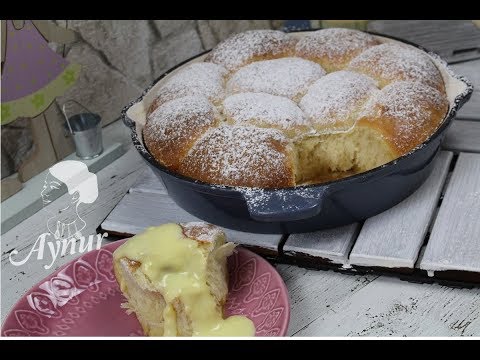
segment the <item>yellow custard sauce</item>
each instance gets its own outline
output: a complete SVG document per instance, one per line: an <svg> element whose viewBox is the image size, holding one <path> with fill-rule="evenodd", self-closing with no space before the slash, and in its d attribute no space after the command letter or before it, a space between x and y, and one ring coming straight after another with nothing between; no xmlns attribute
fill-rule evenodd
<svg viewBox="0 0 480 360"><path fill-rule="evenodd" d="M188 316L192 329L192 336L254 336L255 328L251 320L244 316L232 316L224 319L221 309L207 284L207 259L208 253L202 247L202 242L186 237L181 226L177 224L166 224L156 227L149 227L146 231L131 238L116 250L114 254L115 262L122 258L126 258L138 262L140 271L147 277L154 287L164 298L166 305L163 311L163 334L152 333L149 335L178 336L178 330L177 315L174 304L180 302Z"/></svg>

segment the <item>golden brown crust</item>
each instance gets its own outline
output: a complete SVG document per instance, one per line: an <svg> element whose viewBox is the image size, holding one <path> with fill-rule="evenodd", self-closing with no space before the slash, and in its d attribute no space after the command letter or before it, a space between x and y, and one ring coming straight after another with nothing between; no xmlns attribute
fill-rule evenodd
<svg viewBox="0 0 480 360"><path fill-rule="evenodd" d="M297 101L304 95L308 88L313 82L326 74L322 67L316 63L296 57L283 57L285 58L254 62L241 68L230 77L226 85L226 89L228 94L251 92L259 92L279 96L283 96L291 99Z"/></svg>
<svg viewBox="0 0 480 360"><path fill-rule="evenodd" d="M222 230L218 227L214 225L208 223L202 222L191 222L187 223L181 223L179 224L185 237L192 239L200 243L211 243L218 236L225 236Z"/></svg>
<svg viewBox="0 0 480 360"><path fill-rule="evenodd" d="M229 124L245 125L251 125L264 128L272 128L280 130L289 138L294 138L312 130L310 122L295 102L285 97L272 95L267 93L249 92L243 92L227 97L223 103L223 113L226 119Z"/></svg>
<svg viewBox="0 0 480 360"><path fill-rule="evenodd" d="M346 177L357 169L365 169L371 164L385 160L395 154L399 156L419 145L438 128L448 108L443 77L431 57L422 51L402 43L383 41L367 33L345 29L325 29L303 36L297 41L290 35L278 31L258 30L237 34L217 45L207 57L206 62L189 65L161 87L148 110L147 122L143 132L146 146L154 158L171 170L192 178L213 184L250 187L279 188L301 184L306 169L318 179L330 178L334 171L343 171ZM321 159L330 173L321 173ZM353 163L362 158L362 165ZM356 132L355 126L365 127ZM333 72L326 74L322 67Z"/></svg>
<svg viewBox="0 0 480 360"><path fill-rule="evenodd" d="M169 79L157 92L156 97L147 109L147 117L158 107L169 101L186 96L200 96L205 97L211 102L217 106L224 97L224 84L227 71L224 67L213 63L200 62L190 64L173 75Z"/></svg>
<svg viewBox="0 0 480 360"><path fill-rule="evenodd" d="M346 131L353 127L358 116L359 111L363 105L378 89L375 81L371 78L362 74L343 70L328 74L315 82L309 89L307 93L302 99L298 105L311 120L313 125L319 133L331 133L337 131Z"/></svg>
<svg viewBox="0 0 480 360"><path fill-rule="evenodd" d="M417 82L398 81L388 85L370 99L360 117L357 126L365 126L375 129L381 133L398 156L408 153L426 140L432 135L441 123L448 109L448 101L445 95L427 85Z"/></svg>
<svg viewBox="0 0 480 360"><path fill-rule="evenodd" d="M360 31L350 29L336 28L329 28L316 31L309 34L302 38L296 45L296 55L301 57L318 63L328 72L344 69L352 59L363 51L372 46L380 44L380 41L371 35Z"/></svg>
<svg viewBox="0 0 480 360"><path fill-rule="evenodd" d="M143 131L144 141L147 148L154 157L163 164L173 170L177 169L181 161L188 151L193 145L208 129L217 125L219 121L218 113L214 107L204 98L187 96L179 99L173 100L161 106L148 117Z"/></svg>
<svg viewBox="0 0 480 360"><path fill-rule="evenodd" d="M290 144L286 137L279 130L239 126L222 126L206 133L192 148L182 162L179 170L183 175L209 183L226 185L268 188L293 186L295 177L293 166L293 156Z"/></svg>
<svg viewBox="0 0 480 360"><path fill-rule="evenodd" d="M283 32L272 30L252 30L233 35L220 43L207 55L205 61L210 62L224 66L228 71L234 71L240 67L255 61L268 60L294 55L296 40Z"/></svg>
<svg viewBox="0 0 480 360"><path fill-rule="evenodd" d="M349 70L359 72L369 76L377 80L381 88L395 81L417 81L428 85L443 93L445 92L445 87L442 76L439 70L426 53L409 45L394 43L387 43L372 47L363 52L351 61L348 67Z"/></svg>

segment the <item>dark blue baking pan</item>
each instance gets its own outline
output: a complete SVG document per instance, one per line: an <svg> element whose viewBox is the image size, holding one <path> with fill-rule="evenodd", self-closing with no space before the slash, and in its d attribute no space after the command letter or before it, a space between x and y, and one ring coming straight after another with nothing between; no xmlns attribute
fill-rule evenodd
<svg viewBox="0 0 480 360"><path fill-rule="evenodd" d="M375 215L395 205L413 193L427 178L431 172L443 138L457 111L470 97L473 90L472 85L465 77L450 74L465 84L465 90L458 95L439 129L421 145L413 151L393 161L372 170L342 179L320 184L278 189L239 188L209 184L174 173L155 160L140 140L141 134L137 133L135 122L127 114L127 110L134 104L141 101L150 88L145 91L143 95L122 110L123 122L129 127L134 145L144 159L165 186L171 198L181 207L193 215L205 221L224 227L247 232L260 233L285 234L309 232L349 224ZM158 78L152 86L172 71L206 52L204 52L176 66ZM408 43L402 39L391 38ZM424 50L418 45L409 43Z"/></svg>

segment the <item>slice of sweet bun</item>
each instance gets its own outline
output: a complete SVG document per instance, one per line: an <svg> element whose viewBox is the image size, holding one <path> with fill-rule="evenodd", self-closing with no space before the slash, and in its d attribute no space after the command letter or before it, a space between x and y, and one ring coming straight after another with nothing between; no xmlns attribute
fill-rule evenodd
<svg viewBox="0 0 480 360"><path fill-rule="evenodd" d="M254 30L234 35L217 45L202 62L188 66L172 76L159 90L156 100L147 105L149 112L143 134L146 147L159 162L178 173L208 183L224 185L269 188L279 188L327 181L366 171L387 163L415 149L431 136L440 125L448 110L445 86L440 70L426 53L407 44L391 41L356 30L344 29L324 29L301 35L293 35L271 30Z"/></svg>
<svg viewBox="0 0 480 360"><path fill-rule="evenodd" d="M122 306L135 314L147 336L243 336L253 336L255 331L253 324L248 318L241 316L224 317L223 309L228 293L227 257L232 253L235 245L227 241L224 232L216 226L200 222L192 222L183 224L167 224L149 228L144 232L129 239L114 252L114 273L127 302Z"/></svg>

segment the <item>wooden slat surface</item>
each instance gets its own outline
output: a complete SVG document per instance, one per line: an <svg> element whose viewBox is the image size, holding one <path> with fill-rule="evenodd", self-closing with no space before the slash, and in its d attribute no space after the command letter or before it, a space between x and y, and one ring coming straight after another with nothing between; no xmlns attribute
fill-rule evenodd
<svg viewBox="0 0 480 360"><path fill-rule="evenodd" d="M46 169L25 183L24 182L22 190L16 193L2 203L1 222L1 230L2 234L8 231L15 226L39 211L43 209L43 204L41 194L42 189L48 169ZM65 158L65 160L72 160L81 161L86 164L92 173L96 173L106 166L110 164L116 159L126 153L120 143L116 142L112 144L105 144L105 148L102 154L94 159L86 160L79 159L74 153ZM67 187L63 187L58 191L54 193L57 196L67 191ZM52 194L50 197L54 201L55 199Z"/></svg>
<svg viewBox="0 0 480 360"><path fill-rule="evenodd" d="M474 152L480 153L480 121L454 120L451 126L447 131L444 141L442 143L442 147L447 150L459 151Z"/></svg>
<svg viewBox="0 0 480 360"><path fill-rule="evenodd" d="M480 120L480 59L478 60L469 61L451 65L452 70L457 74L464 75L467 79L471 81L474 87L474 91L471 96L470 100L461 108L457 114L457 118L462 119L476 120Z"/></svg>
<svg viewBox="0 0 480 360"><path fill-rule="evenodd" d="M368 30L398 37L412 42L421 45L429 50L437 53L449 62L463 61L480 58L480 31L470 20L461 20L457 21L447 20L380 20L368 22ZM471 51L465 50L471 49Z"/></svg>
<svg viewBox="0 0 480 360"><path fill-rule="evenodd" d="M307 324L307 319L304 320L304 328L296 332L296 336L480 336L480 289L454 289L434 284L419 284L411 283L392 278L379 277L367 285L334 303L329 302L329 311L323 311L325 295L320 295L316 298L309 294L309 284L314 284L313 280L302 282L303 286L299 285L300 289L290 289L292 298L298 298L297 292L318 303L312 306L318 307L321 311L316 319ZM292 316L303 319L311 310L310 306L301 307L297 310L301 313L294 313L294 307L292 304ZM297 277L306 276L299 269ZM323 288L326 293L333 289ZM331 277L329 272L325 277Z"/></svg>
<svg viewBox="0 0 480 360"><path fill-rule="evenodd" d="M461 153L458 160L433 227L432 232L420 265L421 269L434 271L439 270L452 270L480 272L480 154Z"/></svg>
<svg viewBox="0 0 480 360"><path fill-rule="evenodd" d="M171 198L164 194L141 192L131 192L122 199L101 225L102 230L109 232L131 235L139 233L149 226L156 226L164 223L175 222L202 221L177 206ZM228 229L224 229L229 240L248 247L256 248L257 252L272 256L278 255L278 248L282 239L282 235L269 235L246 233Z"/></svg>
<svg viewBox="0 0 480 360"><path fill-rule="evenodd" d="M350 265L370 266L392 268L406 268L413 269L419 252L438 201L449 167L453 154L449 152L442 152L437 159L432 173L425 183L412 195L396 206L378 215L366 220L349 257Z"/></svg>
<svg viewBox="0 0 480 360"><path fill-rule="evenodd" d="M160 179L154 174L150 167L147 167L144 172L139 177L139 179L130 190L130 192L144 192L160 194L167 194L167 191Z"/></svg>
<svg viewBox="0 0 480 360"><path fill-rule="evenodd" d="M357 235L359 224L353 224L337 228L314 232L301 234L294 234L289 236L283 247L283 254L287 257L291 257L295 258L299 256L307 257L313 260L330 262L334 264L339 264L343 265L347 263L349 252Z"/></svg>
<svg viewBox="0 0 480 360"><path fill-rule="evenodd" d="M317 319L323 318L331 314L336 304L348 299L362 289L368 286L373 281L379 277L375 275L362 275L358 276L346 275L331 271L307 270L296 266L279 264L276 268L283 279L289 291L291 310L291 315L288 333L290 335L294 335L303 331L313 322Z"/></svg>

